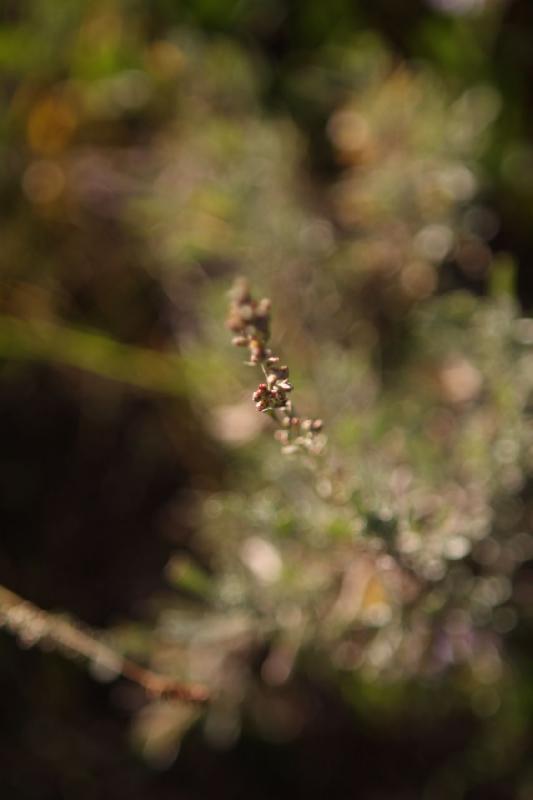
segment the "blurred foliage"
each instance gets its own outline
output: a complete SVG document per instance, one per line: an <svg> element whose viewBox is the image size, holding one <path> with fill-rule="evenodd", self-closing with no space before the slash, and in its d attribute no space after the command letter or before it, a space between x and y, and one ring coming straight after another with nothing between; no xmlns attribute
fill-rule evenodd
<svg viewBox="0 0 533 800"><path fill-rule="evenodd" d="M533 68L526 46L533 24L520 26L523 4L491 0L435 0L428 2L240 3L115 0L6 2L1 12L0 218L0 365L2 385L40 418L40 395L27 389L44 363L58 386L77 386L84 419L101 431L104 417L119 429L121 391L150 405L163 433L152 422L134 428L130 469L101 484L126 507L139 494L148 464L161 464L165 488L154 515L171 551L158 589L131 608L132 623L114 625L107 638L161 671L210 685L217 697L201 720L181 705L125 699L120 707L136 712L132 742L153 765L168 766L192 725L215 747L231 747L242 732L282 745L301 737L316 715L311 684L331 689L370 732L407 719L420 734L462 713L469 721L461 749L423 779L425 797L464 797L485 783L506 786L500 796L527 797L532 785L527 763L533 678L527 660L532 620L533 322L524 314L533 297L525 256L531 243L529 210L533 189L527 78ZM324 417L330 447L316 462L284 456L268 434L269 419L254 410L251 395L258 380L231 349L224 330L226 290L241 272L273 300L273 341L289 364L303 410ZM43 564L31 567L20 590L38 600ZM169 446L178 447L184 475L179 486L170 481ZM86 433L73 446L81 461L94 459L97 443ZM111 517L103 534L122 549ZM6 550L0 562L8 583L13 555ZM91 494L78 506L69 518L86 514ZM18 558L31 560L32 543Z"/></svg>

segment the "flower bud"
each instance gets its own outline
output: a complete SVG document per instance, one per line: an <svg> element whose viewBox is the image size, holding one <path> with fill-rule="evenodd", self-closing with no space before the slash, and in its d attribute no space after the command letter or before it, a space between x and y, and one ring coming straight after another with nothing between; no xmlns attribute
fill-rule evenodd
<svg viewBox="0 0 533 800"><path fill-rule="evenodd" d="M226 322L227 327L233 332L237 333L243 330L244 322L238 311L232 310Z"/></svg>
<svg viewBox="0 0 533 800"><path fill-rule="evenodd" d="M249 322L253 317L253 309L251 305L245 304L240 307L240 314L243 320Z"/></svg>
<svg viewBox="0 0 533 800"><path fill-rule="evenodd" d="M236 279L230 293L233 301L238 305L242 305L251 301L251 295L248 282L245 278L241 277Z"/></svg>
<svg viewBox="0 0 533 800"><path fill-rule="evenodd" d="M288 392L292 391L293 387L291 383L287 380L283 380L278 383L278 387L282 390L286 392Z"/></svg>
<svg viewBox="0 0 533 800"><path fill-rule="evenodd" d="M268 317L270 313L271 307L271 301L267 298L262 298L257 305L256 312L257 316L262 317Z"/></svg>

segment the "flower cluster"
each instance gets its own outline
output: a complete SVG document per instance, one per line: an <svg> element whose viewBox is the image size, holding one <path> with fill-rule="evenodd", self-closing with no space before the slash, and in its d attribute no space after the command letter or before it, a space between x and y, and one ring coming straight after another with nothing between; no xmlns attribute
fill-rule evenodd
<svg viewBox="0 0 533 800"><path fill-rule="evenodd" d="M301 418L295 414L292 403L288 396L294 388L289 380L289 370L287 366L280 364L280 360L267 345L270 335L270 320L271 302L266 298L257 301L252 298L247 280L240 278L235 283L231 293L231 302L227 325L234 334L232 342L235 346L247 347L249 352L248 364L261 366L265 380L261 382L253 394L253 398L256 408L261 412L267 412L277 421L280 426L275 435L283 446L283 452L287 454L295 453L302 448L310 452L317 453L321 451L325 443L324 437L319 435L322 429L322 420Z"/></svg>
<svg viewBox="0 0 533 800"><path fill-rule="evenodd" d="M264 298L259 301L253 300L246 280L241 278L236 280L231 293L231 304L227 324L228 328L236 334L231 342L236 346L248 347L250 355L250 364L255 365L260 364L272 354L266 345L270 335L270 300Z"/></svg>

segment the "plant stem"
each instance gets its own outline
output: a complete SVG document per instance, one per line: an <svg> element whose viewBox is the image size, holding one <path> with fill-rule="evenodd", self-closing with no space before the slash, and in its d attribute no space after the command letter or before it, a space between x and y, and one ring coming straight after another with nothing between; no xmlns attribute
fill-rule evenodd
<svg viewBox="0 0 533 800"><path fill-rule="evenodd" d="M194 703L205 703L209 698L209 690L204 686L197 684L186 684L141 666L117 652L112 648L98 639L95 635L82 630L74 624L59 616L46 612L0 584L0 624L16 635L25 647L41 643L52 643L67 653L81 656L95 665L117 676L121 675L140 686L152 697L178 700Z"/></svg>

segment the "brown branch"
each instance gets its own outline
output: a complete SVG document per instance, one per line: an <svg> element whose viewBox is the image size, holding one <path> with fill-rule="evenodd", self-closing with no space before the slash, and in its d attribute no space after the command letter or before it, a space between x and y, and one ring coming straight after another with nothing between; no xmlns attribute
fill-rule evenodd
<svg viewBox="0 0 533 800"><path fill-rule="evenodd" d="M209 698L209 690L202 685L182 683L171 677L160 674L145 668L126 658L92 634L82 630L72 623L61 617L44 611L6 588L0 585L0 627L4 627L15 635L23 646L28 647L39 644L43 646L55 645L68 655L80 656L88 660L97 668L117 677L121 675L143 688L151 697L180 700L193 703L205 703Z"/></svg>

